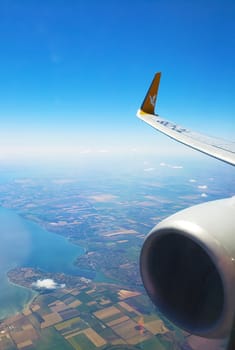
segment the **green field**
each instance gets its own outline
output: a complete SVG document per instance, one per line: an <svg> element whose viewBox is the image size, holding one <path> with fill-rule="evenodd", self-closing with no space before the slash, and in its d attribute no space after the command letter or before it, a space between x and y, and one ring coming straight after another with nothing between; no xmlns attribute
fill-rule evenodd
<svg viewBox="0 0 235 350"><path fill-rule="evenodd" d="M83 334L78 334L80 335L77 335L68 339L68 340L73 347L73 349L80 350L93 350L97 349L91 341Z"/></svg>
<svg viewBox="0 0 235 350"><path fill-rule="evenodd" d="M37 350L50 350L54 349L59 350L73 350L73 347L58 333L55 329L51 327L46 329L41 332L41 336L37 343L35 345L34 349Z"/></svg>
<svg viewBox="0 0 235 350"><path fill-rule="evenodd" d="M79 295L79 300L83 303L87 303L94 300L93 299L89 294L88 294L84 292L81 292Z"/></svg>
<svg viewBox="0 0 235 350"><path fill-rule="evenodd" d="M50 308L47 306L51 303L56 301L56 298L52 295L48 295L42 294L37 297L37 304L41 305L40 306L40 308L37 312L41 315L52 312L51 311Z"/></svg>
<svg viewBox="0 0 235 350"><path fill-rule="evenodd" d="M172 350L172 346L170 347L166 347L155 337L152 338L147 340L139 344L138 343L138 347L141 349L148 350Z"/></svg>
<svg viewBox="0 0 235 350"><path fill-rule="evenodd" d="M71 327L74 323L76 323L80 321L80 317L76 317L71 319L70 319L66 321L60 323L55 326L55 328L59 331L63 329Z"/></svg>
<svg viewBox="0 0 235 350"><path fill-rule="evenodd" d="M117 339L118 337L112 330L112 329L108 327L104 329L102 329L102 331L98 334L102 337L107 341L110 342Z"/></svg>
<svg viewBox="0 0 235 350"><path fill-rule="evenodd" d="M113 346L109 346L104 349L105 350L136 350L140 349L129 345L115 345ZM154 349L157 350L159 349Z"/></svg>

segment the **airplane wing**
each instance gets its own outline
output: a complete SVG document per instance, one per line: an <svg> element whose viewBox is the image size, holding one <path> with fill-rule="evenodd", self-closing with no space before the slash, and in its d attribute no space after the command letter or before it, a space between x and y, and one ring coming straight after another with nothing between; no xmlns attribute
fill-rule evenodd
<svg viewBox="0 0 235 350"><path fill-rule="evenodd" d="M141 106L141 107L137 112L137 116L151 126L161 132L173 139L188 146L201 152L225 162L234 166L235 164L235 142L229 141L225 141L218 138L210 137L190 130L167 120L154 113L157 97L158 89L160 81L161 73L156 73L153 80L151 85Z"/></svg>

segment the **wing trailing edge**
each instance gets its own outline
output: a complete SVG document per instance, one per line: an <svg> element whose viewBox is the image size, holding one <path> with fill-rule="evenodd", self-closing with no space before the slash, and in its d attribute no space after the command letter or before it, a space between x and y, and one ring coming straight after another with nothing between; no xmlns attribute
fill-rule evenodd
<svg viewBox="0 0 235 350"><path fill-rule="evenodd" d="M142 104L140 109L137 112L137 116L151 126L166 135L173 139L194 149L225 162L232 165L235 165L235 142L229 141L225 141L218 138L212 137L207 136L200 133L194 132L190 130L180 126L161 117L155 113L155 108L160 81L161 73L156 73L148 91Z"/></svg>

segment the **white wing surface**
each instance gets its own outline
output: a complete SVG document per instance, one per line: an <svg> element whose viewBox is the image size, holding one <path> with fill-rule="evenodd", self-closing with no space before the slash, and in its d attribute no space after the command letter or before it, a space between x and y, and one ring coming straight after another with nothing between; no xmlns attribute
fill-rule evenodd
<svg viewBox="0 0 235 350"><path fill-rule="evenodd" d="M163 118L154 113L157 98L157 94L160 81L161 73L157 73L154 78L145 98L140 109L138 110L137 115L138 117L154 128L170 137L175 140L201 152L225 162L232 165L235 165L235 142L229 141L225 141L218 138L212 137L207 136L200 133L194 132L186 128L182 127Z"/></svg>

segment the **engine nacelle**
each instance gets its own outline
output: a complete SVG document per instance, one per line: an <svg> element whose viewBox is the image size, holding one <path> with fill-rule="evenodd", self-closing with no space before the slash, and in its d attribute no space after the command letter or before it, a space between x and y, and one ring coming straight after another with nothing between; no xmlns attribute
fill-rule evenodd
<svg viewBox="0 0 235 350"><path fill-rule="evenodd" d="M229 335L235 313L235 197L218 200L194 206L176 213L155 226L146 238L141 252L140 263L140 269L143 282L148 294L154 303L165 316L178 326L191 333L201 336L215 338L221 338Z"/></svg>

